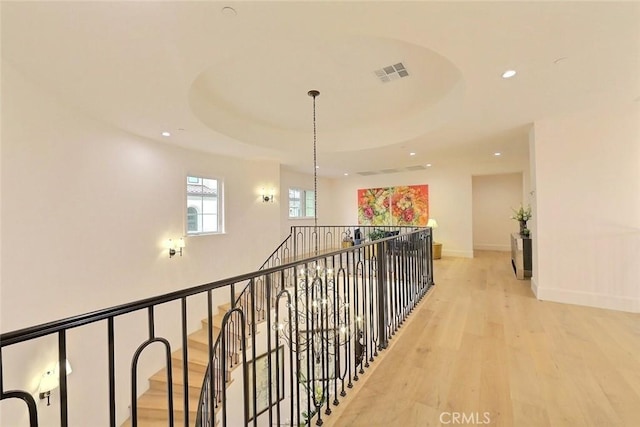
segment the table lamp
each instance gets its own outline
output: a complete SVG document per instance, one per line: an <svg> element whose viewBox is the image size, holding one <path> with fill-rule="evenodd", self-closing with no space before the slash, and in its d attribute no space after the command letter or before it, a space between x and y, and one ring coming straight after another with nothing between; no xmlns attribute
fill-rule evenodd
<svg viewBox="0 0 640 427"><path fill-rule="evenodd" d="M442 248L442 244L435 241L434 234L433 230L438 227L438 224L436 220L437 219L431 218L428 220L427 227L431 227L432 231L432 243L433 255L433 259L439 259L441 258Z"/></svg>

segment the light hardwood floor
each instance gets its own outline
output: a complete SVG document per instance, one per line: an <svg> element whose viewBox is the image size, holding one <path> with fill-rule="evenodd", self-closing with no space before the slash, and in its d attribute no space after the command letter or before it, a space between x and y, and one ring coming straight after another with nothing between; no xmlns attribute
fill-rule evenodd
<svg viewBox="0 0 640 427"><path fill-rule="evenodd" d="M436 286L422 302L392 341L392 348L371 365L375 369L365 374L350 396L328 417L324 417L325 425L343 427L468 425L519 426L640 426L640 315L536 300L530 288L530 281L516 279L511 269L509 252L476 252L475 259L445 258L434 261Z"/></svg>

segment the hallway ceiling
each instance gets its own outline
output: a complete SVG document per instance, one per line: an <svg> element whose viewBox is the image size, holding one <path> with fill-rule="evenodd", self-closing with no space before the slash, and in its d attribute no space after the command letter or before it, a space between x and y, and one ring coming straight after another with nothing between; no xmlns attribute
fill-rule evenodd
<svg viewBox="0 0 640 427"><path fill-rule="evenodd" d="M312 172L312 100L306 93L313 88L321 92L317 100L319 174L328 176L409 169L456 162L504 162L505 171L528 156L527 137L531 122L587 108L636 102L640 99L640 2L615 3L557 2L188 2L2 2L2 60L61 101L103 122L140 136L193 149L248 158L275 159L295 170ZM380 70L400 63L389 82L380 81ZM500 75L509 68L518 71L515 77L505 80ZM397 75L404 67L407 77Z"/></svg>

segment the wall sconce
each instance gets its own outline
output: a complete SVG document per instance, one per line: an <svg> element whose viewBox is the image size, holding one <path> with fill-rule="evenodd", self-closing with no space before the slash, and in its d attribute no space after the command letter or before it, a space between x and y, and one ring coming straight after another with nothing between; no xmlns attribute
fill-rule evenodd
<svg viewBox="0 0 640 427"><path fill-rule="evenodd" d="M274 198L274 192L275 191L271 190L271 194L266 194L266 193L263 187L262 192L262 199L264 203L271 202L273 202Z"/></svg>
<svg viewBox="0 0 640 427"><path fill-rule="evenodd" d="M52 369L48 370L43 373L40 380L39 389L39 398L42 400L46 398L47 400L47 406L50 406L50 397L51 391L59 387L59 365ZM70 364L68 360L66 360L66 374L68 375L73 372Z"/></svg>
<svg viewBox="0 0 640 427"><path fill-rule="evenodd" d="M166 246L169 250L169 258L171 258L177 254L178 252L181 257L183 254L183 248L185 247L185 243L184 238L181 238L174 242L171 238L167 241Z"/></svg>

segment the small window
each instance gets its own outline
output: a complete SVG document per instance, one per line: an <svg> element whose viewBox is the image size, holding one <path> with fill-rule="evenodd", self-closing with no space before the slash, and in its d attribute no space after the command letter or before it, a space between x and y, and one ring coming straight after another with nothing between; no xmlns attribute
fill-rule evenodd
<svg viewBox="0 0 640 427"><path fill-rule="evenodd" d="M222 214L222 185L221 180L191 176L187 176L187 234L221 233L223 231Z"/></svg>
<svg viewBox="0 0 640 427"><path fill-rule="evenodd" d="M289 188L289 218L313 218L315 215L315 199L313 190L306 190L294 188Z"/></svg>

